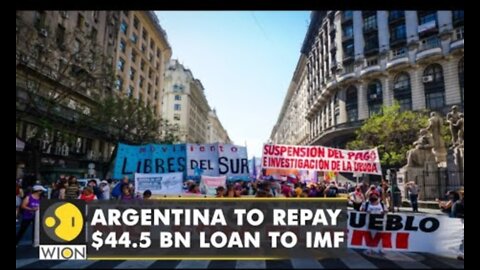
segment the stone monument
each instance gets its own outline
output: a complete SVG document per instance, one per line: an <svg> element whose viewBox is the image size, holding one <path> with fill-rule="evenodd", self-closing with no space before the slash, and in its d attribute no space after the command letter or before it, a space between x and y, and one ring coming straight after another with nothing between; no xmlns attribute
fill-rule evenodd
<svg viewBox="0 0 480 270"><path fill-rule="evenodd" d="M433 141L433 153L435 157L438 167L444 168L447 167L447 150L441 133L443 125L443 120L437 112L431 112L428 125L427 130L431 132L432 137Z"/></svg>

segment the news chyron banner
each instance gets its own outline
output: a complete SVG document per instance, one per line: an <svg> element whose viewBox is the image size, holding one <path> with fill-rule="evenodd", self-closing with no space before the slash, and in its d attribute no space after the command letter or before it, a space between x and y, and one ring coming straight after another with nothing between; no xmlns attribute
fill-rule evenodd
<svg viewBox="0 0 480 270"><path fill-rule="evenodd" d="M230 178L243 179L248 179L249 175L247 148L231 144L215 143L211 144L156 144L136 145L119 144L115 160L115 164L113 172L113 178L120 179L125 175L133 177L133 173L154 174L159 174L179 172L183 173L184 178L192 177L211 176L218 176L225 175Z"/></svg>
<svg viewBox="0 0 480 270"><path fill-rule="evenodd" d="M378 175L382 175L381 167L377 148L364 150L349 150L325 147L323 146L302 146L288 145L264 144L263 148L261 164L262 168L267 169L290 169L340 172L361 173Z"/></svg>
<svg viewBox="0 0 480 270"><path fill-rule="evenodd" d="M131 259L152 260L173 259L177 260L200 259L223 259L228 260L249 259L280 259L310 257L319 258L331 251L335 254L344 251L347 245L347 213L345 199L304 198L296 200L285 198L191 198L163 198L159 200L140 200L132 202L110 201L94 201L87 203L80 201L42 201L40 207L40 242L39 257L43 260L81 260L85 259L98 260L122 260Z"/></svg>

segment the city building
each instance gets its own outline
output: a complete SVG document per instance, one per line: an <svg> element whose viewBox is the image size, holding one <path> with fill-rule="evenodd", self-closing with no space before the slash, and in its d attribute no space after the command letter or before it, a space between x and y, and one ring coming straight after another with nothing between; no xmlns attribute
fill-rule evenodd
<svg viewBox="0 0 480 270"><path fill-rule="evenodd" d="M169 63L172 53L172 51L167 39L167 34L161 27L155 14L151 11L122 11L119 18L120 22L116 49L115 62L116 77L115 86L117 93L140 100L146 105L150 106L157 117L161 120L161 108L164 85L164 79L165 67Z"/></svg>
<svg viewBox="0 0 480 270"><path fill-rule="evenodd" d="M207 143L223 143L227 144L232 143L230 139L226 130L225 130L218 117L215 109L212 109L210 112L209 110L207 131L208 135L207 139Z"/></svg>
<svg viewBox="0 0 480 270"><path fill-rule="evenodd" d="M204 88L201 82L193 76L192 72L177 61L173 58L170 62L165 73L165 90L163 98L162 116L171 123L179 126L179 136L180 142L193 143L207 143L209 138L208 130L210 107L204 92Z"/></svg>
<svg viewBox="0 0 480 270"><path fill-rule="evenodd" d="M433 110L445 114L454 105L458 105L463 111L464 99L464 11L316 11L311 13L311 21L301 51L301 56L278 119L270 137L270 142L279 143L322 145L336 147L345 147L346 143L354 138L354 132L365 119L378 112L382 105L391 105L396 99L403 110ZM299 127L307 125L306 132ZM308 139L303 139L303 134L308 134Z"/></svg>
<svg viewBox="0 0 480 270"><path fill-rule="evenodd" d="M115 11L16 11L16 133L17 139L23 147L16 149L17 177L22 177L24 173L33 174L31 179L55 180L59 174L75 175L81 177L96 175L110 158L113 144L104 139L102 128L85 125L84 121L89 117L92 110L102 96L110 94L113 87L109 76L114 64L114 52L119 26L119 12Z"/></svg>

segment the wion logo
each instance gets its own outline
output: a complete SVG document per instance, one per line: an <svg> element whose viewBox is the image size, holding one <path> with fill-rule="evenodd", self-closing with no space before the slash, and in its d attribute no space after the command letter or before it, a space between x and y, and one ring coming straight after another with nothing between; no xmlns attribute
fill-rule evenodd
<svg viewBox="0 0 480 270"><path fill-rule="evenodd" d="M85 209L85 205L84 201L58 201L42 201L40 207L40 239L39 260L83 260L87 258L87 251L85 243L84 217Z"/></svg>

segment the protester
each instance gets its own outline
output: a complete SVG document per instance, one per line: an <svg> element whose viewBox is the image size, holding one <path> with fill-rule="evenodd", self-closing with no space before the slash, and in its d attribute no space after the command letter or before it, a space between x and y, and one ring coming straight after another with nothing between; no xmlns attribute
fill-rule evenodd
<svg viewBox="0 0 480 270"><path fill-rule="evenodd" d="M79 195L80 191L80 187L75 176L71 176L68 181L68 186L66 187L65 194L65 199L77 199Z"/></svg>
<svg viewBox="0 0 480 270"><path fill-rule="evenodd" d="M350 193L350 195L349 197L353 207L355 211L360 211L360 209L365 200L365 197L361 190L360 186L357 186L354 192Z"/></svg>
<svg viewBox="0 0 480 270"><path fill-rule="evenodd" d="M153 193L149 190L145 190L143 193L143 200L149 200L151 198L152 194Z"/></svg>
<svg viewBox="0 0 480 270"><path fill-rule="evenodd" d="M131 191L131 190L128 185L123 185L121 197L121 201L130 201L134 200L134 197Z"/></svg>
<svg viewBox="0 0 480 270"><path fill-rule="evenodd" d="M200 194L199 186L195 183L194 183L190 185L188 189L187 193L196 194Z"/></svg>
<svg viewBox="0 0 480 270"><path fill-rule="evenodd" d="M92 187L88 186L84 188L81 195L80 195L78 199L82 200L86 202L90 202L98 199L96 195L95 195Z"/></svg>
<svg viewBox="0 0 480 270"><path fill-rule="evenodd" d="M410 199L410 202L412 207L412 211L414 212L418 212L418 200L419 188L414 181L409 181L407 185L407 192Z"/></svg>
<svg viewBox="0 0 480 270"><path fill-rule="evenodd" d="M377 191L373 191L369 193L369 200L364 203L361 208L361 210L370 214L384 214L388 212L387 208L386 207L383 202L380 201L380 196L378 192ZM368 255L372 254L372 252L375 252L379 254L377 255L384 255L383 251L382 250L383 241L381 241L377 248L372 249L368 249L364 252Z"/></svg>
<svg viewBox="0 0 480 270"><path fill-rule="evenodd" d="M20 206L22 202L23 196L24 198L24 193L22 188L21 185L22 179L18 179L16 182L16 222L18 222L18 215Z"/></svg>
<svg viewBox="0 0 480 270"><path fill-rule="evenodd" d="M447 193L448 201L440 201L437 197L436 202L438 202L439 208L440 208L442 212L447 213L450 217L452 212L452 207L454 203L460 199L460 198L459 194L455 191L450 191L448 192Z"/></svg>
<svg viewBox="0 0 480 270"><path fill-rule="evenodd" d="M333 180L327 188L326 187L325 193L324 191L326 197L336 197L338 192L338 187L337 187L335 182Z"/></svg>
<svg viewBox="0 0 480 270"><path fill-rule="evenodd" d="M35 227L35 212L39 209L41 197L42 197L42 193L46 191L44 187L40 185L34 185L32 189L32 193L26 196L23 200L21 205L22 213L22 220L20 226L19 232L16 236L16 246L18 247L19 242L28 228L30 224L33 224L33 228ZM34 228L32 231L32 243L34 239Z"/></svg>
<svg viewBox="0 0 480 270"><path fill-rule="evenodd" d="M225 188L222 186L218 186L216 189L216 195L214 196L219 197L226 197L224 196L225 194Z"/></svg>
<svg viewBox="0 0 480 270"><path fill-rule="evenodd" d="M102 199L105 200L110 200L110 186L107 180L102 180L100 183L100 189L102 193Z"/></svg>

